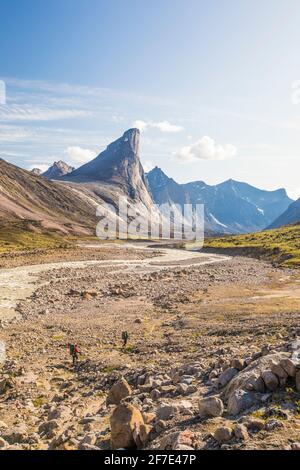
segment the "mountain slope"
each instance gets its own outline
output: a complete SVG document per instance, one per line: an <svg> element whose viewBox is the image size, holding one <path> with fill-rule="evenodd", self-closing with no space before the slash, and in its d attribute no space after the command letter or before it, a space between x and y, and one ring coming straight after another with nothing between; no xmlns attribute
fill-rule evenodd
<svg viewBox="0 0 300 470"><path fill-rule="evenodd" d="M204 246L204 251L220 253L231 255L249 256L268 260L275 264L290 267L300 267L300 224L296 224L272 230L268 230L256 233L222 237L212 238L206 238Z"/></svg>
<svg viewBox="0 0 300 470"><path fill-rule="evenodd" d="M287 208L291 202L283 188L276 191L264 191L247 184L229 180L223 183L213 186L209 186L202 181L198 181L185 184L179 184L162 172L162 170L156 167L151 172L146 175L153 198L157 204L168 203L178 203L181 207L185 204L204 204L205 220L205 229L221 233L243 233L262 230Z"/></svg>
<svg viewBox="0 0 300 470"><path fill-rule="evenodd" d="M287 210L282 213L269 227L270 228L276 228L281 227L285 225L291 224L299 222L300 224L300 197L299 199L291 204L290 205L287 209Z"/></svg>
<svg viewBox="0 0 300 470"><path fill-rule="evenodd" d="M33 173L17 167L0 159L0 216L2 224L21 220L38 222L41 230L53 229L65 233L91 233L93 227L96 221L94 208L83 199L79 197L74 199L74 193L68 188L47 180Z"/></svg>

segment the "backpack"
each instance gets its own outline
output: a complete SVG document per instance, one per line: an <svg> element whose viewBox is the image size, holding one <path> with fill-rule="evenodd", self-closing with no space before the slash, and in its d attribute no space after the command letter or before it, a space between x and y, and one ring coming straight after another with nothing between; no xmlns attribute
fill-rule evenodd
<svg viewBox="0 0 300 470"><path fill-rule="evenodd" d="M69 344L69 347L70 355L74 355L75 349L75 345L73 344Z"/></svg>

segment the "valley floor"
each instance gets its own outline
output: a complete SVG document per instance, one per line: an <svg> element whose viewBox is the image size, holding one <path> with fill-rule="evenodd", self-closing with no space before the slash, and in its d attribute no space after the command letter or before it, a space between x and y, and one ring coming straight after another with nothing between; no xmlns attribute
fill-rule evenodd
<svg viewBox="0 0 300 470"><path fill-rule="evenodd" d="M156 250L141 244L131 244L82 247L64 259L46 259L49 264L0 270L0 316L2 311L0 341L6 345L7 359L0 370L0 447L12 449L105 449L111 446L110 418L115 406L106 404L106 399L113 384L121 377L125 378L131 391L125 400L142 412L147 429L147 439L140 438L137 445L142 448L181 448L278 449L300 447L300 395L295 386L295 379L290 377L273 391L267 390L246 409L235 415L229 414L226 393L227 383L222 383L221 374L233 368L235 380L257 361L267 361L269 357L279 358L280 354L289 354L292 342L300 335L300 272L275 268L261 261L240 257L231 257L167 249ZM214 417L199 415L198 400L211 395L217 395L225 404L224 412ZM72 366L68 350L68 342L77 342L81 353L78 365ZM229 438L217 438L216 429L229 428ZM121 333L126 330L129 334L128 346L122 348ZM235 430L241 424L243 437Z"/></svg>

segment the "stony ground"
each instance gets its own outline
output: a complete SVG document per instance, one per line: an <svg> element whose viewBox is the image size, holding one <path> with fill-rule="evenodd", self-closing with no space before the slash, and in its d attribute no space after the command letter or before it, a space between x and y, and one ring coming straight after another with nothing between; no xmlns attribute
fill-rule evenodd
<svg viewBox="0 0 300 470"><path fill-rule="evenodd" d="M0 338L6 345L7 359L0 370L0 447L7 449L98 449L131 447L166 449L296 449L300 447L300 378L298 364L300 301L299 273L289 270L276 269L260 261L238 257L211 265L195 265L170 263L160 268L154 257L152 267L136 266L129 261L158 256L150 251L106 247L97 251L97 259L128 259L123 265L90 266L80 269L64 268L49 271L40 275L41 285L29 299L22 301L18 307L23 319L11 323L1 322ZM68 342L77 342L81 353L79 363L73 367L68 352ZM125 330L129 331L129 343L122 348L121 333Z"/></svg>

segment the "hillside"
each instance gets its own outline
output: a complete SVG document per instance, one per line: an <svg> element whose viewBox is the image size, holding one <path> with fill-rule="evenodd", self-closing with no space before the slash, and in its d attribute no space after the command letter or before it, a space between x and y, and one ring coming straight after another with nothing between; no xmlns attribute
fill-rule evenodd
<svg viewBox="0 0 300 470"><path fill-rule="evenodd" d="M289 267L300 267L300 224L286 226L279 229L270 230L257 233L234 236L229 236L217 238L206 238L204 247L204 251L222 252L230 254L236 254L250 256L268 260L277 265Z"/></svg>
<svg viewBox="0 0 300 470"><path fill-rule="evenodd" d="M1 159L0 160L0 216L1 226L9 227L9 224L20 221L34 222L26 224L27 230L32 230L33 232L54 230L62 234L91 234L95 225L95 212L93 206L81 197L74 198L74 194L72 190L67 187L62 186L33 173L17 167Z"/></svg>

